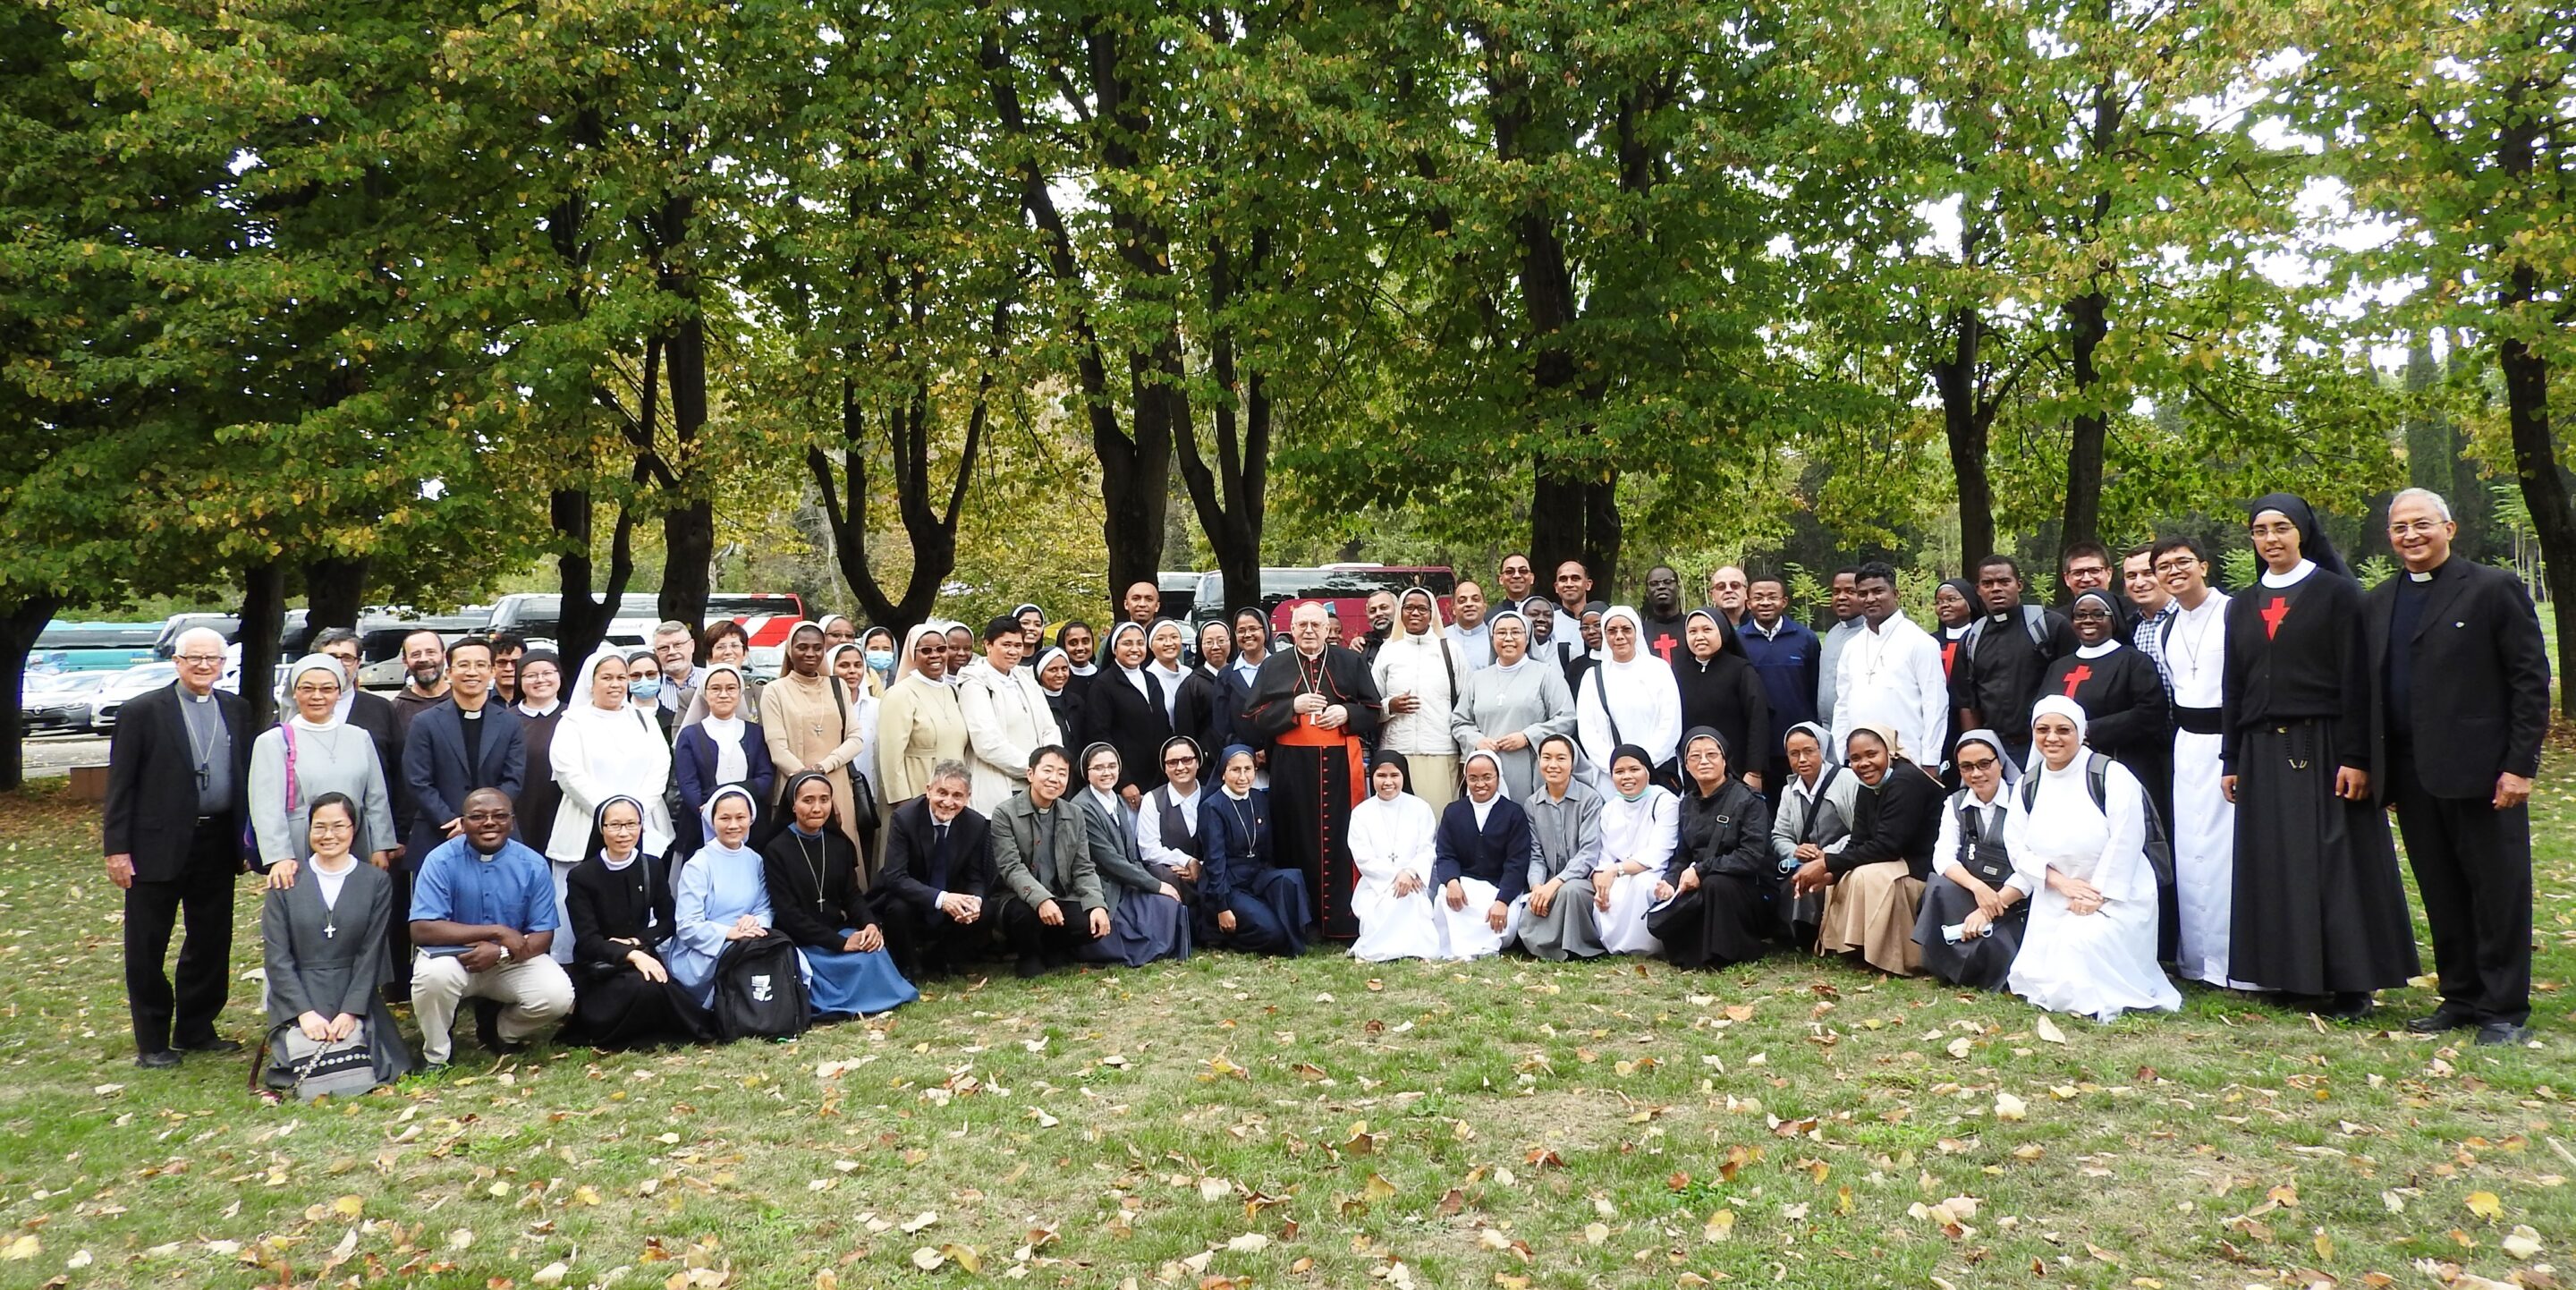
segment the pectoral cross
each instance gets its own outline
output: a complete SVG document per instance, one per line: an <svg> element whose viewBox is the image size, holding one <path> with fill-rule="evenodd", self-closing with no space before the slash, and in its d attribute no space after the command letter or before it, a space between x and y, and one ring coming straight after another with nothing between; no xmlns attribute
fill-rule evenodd
<svg viewBox="0 0 2576 1290"><path fill-rule="evenodd" d="M2279 626L2288 614L2290 607L2286 597L2275 595L2259 615L2265 622L2267 630L2267 640L2276 638Z"/></svg>
<svg viewBox="0 0 2576 1290"><path fill-rule="evenodd" d="M2094 674L2088 665L2079 664L2079 666L2068 673L2063 692L2064 697L2074 698L2079 687L2085 682L2090 680Z"/></svg>
<svg viewBox="0 0 2576 1290"><path fill-rule="evenodd" d="M325 932L326 941L336 936L336 923L326 923Z"/></svg>

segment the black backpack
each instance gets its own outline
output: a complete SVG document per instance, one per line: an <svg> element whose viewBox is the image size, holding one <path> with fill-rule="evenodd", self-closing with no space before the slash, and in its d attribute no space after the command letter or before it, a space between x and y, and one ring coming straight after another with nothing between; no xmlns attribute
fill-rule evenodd
<svg viewBox="0 0 2576 1290"><path fill-rule="evenodd" d="M795 945L783 935L774 932L764 937L729 942L717 960L712 1014L719 1037L726 1042L746 1037L787 1038L801 1034L810 1024L810 1006Z"/></svg>
<svg viewBox="0 0 2576 1290"><path fill-rule="evenodd" d="M2051 629L2046 610L2041 606L2025 604L2018 606L2023 627L2034 647L2044 656L2049 652ZM1992 620L1991 615L1981 613L1962 638L1961 652L1964 657L1973 659L1979 642Z"/></svg>
<svg viewBox="0 0 2576 1290"><path fill-rule="evenodd" d="M2144 851L2156 876L2160 901L2169 907L2173 902L2175 876L2169 836L2152 797L2140 785L2145 822ZM2092 800L2098 809L2107 811L2107 771L2112 759L2103 753L2087 751L2086 780ZM2022 780L2021 797L2025 813L2034 808L2040 773L2035 766Z"/></svg>

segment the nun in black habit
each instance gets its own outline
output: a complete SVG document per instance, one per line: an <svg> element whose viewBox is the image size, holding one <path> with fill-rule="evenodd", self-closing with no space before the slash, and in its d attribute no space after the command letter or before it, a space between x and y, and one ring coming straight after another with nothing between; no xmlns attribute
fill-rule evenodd
<svg viewBox="0 0 2576 1290"><path fill-rule="evenodd" d="M2371 1010L2374 990L2401 986L2421 969L2388 824L2371 791L2370 685L2361 625L2362 594L2303 499L2276 492L2249 506L2249 530L2266 572L2228 602L2222 708L2224 787L2237 805L2230 976L2256 987L2286 992L2331 1018L2356 1019Z"/></svg>
<svg viewBox="0 0 2576 1290"><path fill-rule="evenodd" d="M574 1011L564 1029L564 1040L604 1048L625 1049L704 1042L715 1038L711 1019L687 988L672 980L662 955L675 929L673 889L663 859L641 849L643 806L636 798L618 794L596 807L584 857L567 876L566 908L573 940Z"/></svg>
<svg viewBox="0 0 2576 1290"><path fill-rule="evenodd" d="M1742 651L1735 628L1713 609L1693 609L1685 618L1684 637L1688 653L1671 664L1680 695L1682 729L1707 728L1718 733L1729 752L1730 778L1741 780L1756 793L1765 789L1758 761L1736 768L1731 754L1733 749L1758 749L1771 747L1769 700L1760 676ZM1691 786L1686 770L1678 781L1684 790Z"/></svg>
<svg viewBox="0 0 2576 1290"><path fill-rule="evenodd" d="M1734 773L1734 746L1721 731L1703 726L1685 730L1681 750L1683 790L1680 796L1678 839L1646 919L1666 958L1681 968L1721 967L1762 957L1765 933L1775 919L1766 895L1778 877L1770 846L1772 819L1768 804Z"/></svg>

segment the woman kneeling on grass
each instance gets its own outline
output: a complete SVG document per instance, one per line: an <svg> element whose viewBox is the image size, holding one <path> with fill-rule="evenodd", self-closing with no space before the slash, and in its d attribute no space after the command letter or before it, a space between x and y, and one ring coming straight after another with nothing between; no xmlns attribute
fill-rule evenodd
<svg viewBox="0 0 2576 1290"><path fill-rule="evenodd" d="M389 967L385 939L393 899L391 883L382 869L360 863L351 848L357 836L357 812L350 796L325 791L308 807L305 879L292 887L269 889L261 919L266 970L267 1011L281 1052L289 1029L318 1044L347 1040L364 1032L377 1083L391 1082L411 1068L412 1060L377 989Z"/></svg>

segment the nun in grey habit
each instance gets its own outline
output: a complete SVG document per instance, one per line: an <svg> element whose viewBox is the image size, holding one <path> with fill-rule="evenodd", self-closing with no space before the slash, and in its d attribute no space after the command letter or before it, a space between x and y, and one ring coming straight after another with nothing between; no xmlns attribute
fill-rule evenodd
<svg viewBox="0 0 2576 1290"><path fill-rule="evenodd" d="M1533 852L1529 867L1528 903L1519 921L1519 936L1525 950L1540 959L1592 958L1607 952L1599 934L1593 873L1603 857L1602 796L1575 774L1577 751L1571 734L1549 734L1538 748L1539 787L1523 800L1531 825Z"/></svg>
<svg viewBox="0 0 2576 1290"><path fill-rule="evenodd" d="M269 889L261 915L266 1005L272 1036L315 1020L330 1038L342 1038L336 1027L362 1022L377 1083L390 1083L412 1068L412 1060L378 988L391 970L385 941L394 906L393 886L386 873L351 852L358 812L348 795L335 791L322 793L306 808L307 819L319 814L322 832L307 831L308 845L296 849L304 871L295 886Z"/></svg>
<svg viewBox="0 0 2576 1290"><path fill-rule="evenodd" d="M1463 695L1453 709L1451 731L1461 758L1477 751L1491 751L1502 771L1505 790L1516 801L1529 801L1536 787L1537 746L1550 735L1572 735L1575 727L1575 704L1561 669L1551 660L1530 658L1528 620L1516 610L1504 609L1488 619L1493 662L1461 678Z"/></svg>

